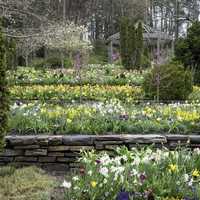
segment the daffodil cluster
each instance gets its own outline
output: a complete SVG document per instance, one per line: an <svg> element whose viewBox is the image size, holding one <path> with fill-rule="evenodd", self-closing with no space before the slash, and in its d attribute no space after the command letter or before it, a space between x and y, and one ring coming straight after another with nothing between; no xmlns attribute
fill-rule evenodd
<svg viewBox="0 0 200 200"><path fill-rule="evenodd" d="M51 134L55 133L64 134L104 134L109 132L118 133L128 133L132 134L137 133L172 133L191 134L200 131L200 104L171 104L165 105L161 104L131 105L126 105L115 99L112 100L98 103L96 102L84 104L75 104L57 105L37 102L35 103L30 103L26 104L18 102L11 107L10 120L10 130L20 133L26 134L27 133L46 133Z"/></svg>

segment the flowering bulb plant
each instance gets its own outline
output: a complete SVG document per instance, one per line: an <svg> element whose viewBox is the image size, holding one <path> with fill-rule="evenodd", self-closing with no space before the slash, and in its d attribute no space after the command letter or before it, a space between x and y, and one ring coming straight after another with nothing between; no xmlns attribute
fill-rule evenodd
<svg viewBox="0 0 200 200"><path fill-rule="evenodd" d="M162 150L152 148L134 149L130 151L125 147L116 149L116 154L112 156L105 152L97 154L94 151L90 152L82 152L82 158L80 159L82 166L78 175L74 176L66 186L72 186L67 188L66 187L67 193L71 200L131 200L135 199L139 200L150 199L155 199L159 200L164 199L196 199L200 194L200 150L195 148L194 153L187 149L178 149L174 151L170 151L164 147Z"/></svg>

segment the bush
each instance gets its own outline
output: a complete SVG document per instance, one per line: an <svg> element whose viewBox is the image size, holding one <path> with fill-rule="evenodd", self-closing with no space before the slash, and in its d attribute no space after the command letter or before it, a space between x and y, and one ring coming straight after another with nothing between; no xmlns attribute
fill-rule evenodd
<svg viewBox="0 0 200 200"><path fill-rule="evenodd" d="M193 70L194 72L194 81L197 85L198 84L200 83L199 79L200 77L200 47L199 49L200 43L200 22L196 21L197 22L193 22L192 26L188 29L188 33L186 38L181 38L176 42L175 49L175 59L183 63L186 68L189 68Z"/></svg>
<svg viewBox="0 0 200 200"><path fill-rule="evenodd" d="M108 59L107 44L106 46L105 41L101 40L97 40L94 44L94 48L92 53L89 58L89 64L104 64L108 63Z"/></svg>
<svg viewBox="0 0 200 200"><path fill-rule="evenodd" d="M46 63L45 59L41 58L37 58L33 60L31 64L31 66L35 68L40 69L44 67Z"/></svg>
<svg viewBox="0 0 200 200"><path fill-rule="evenodd" d="M2 29L0 27L0 149L3 145L3 142L4 136L6 132L7 126L8 118L7 114L9 109L8 96L8 91L6 77L6 55L5 40L2 33Z"/></svg>
<svg viewBox="0 0 200 200"><path fill-rule="evenodd" d="M47 67L54 68L58 68L62 66L62 62L60 58L56 57L49 57L48 59L47 57L46 63Z"/></svg>
<svg viewBox="0 0 200 200"><path fill-rule="evenodd" d="M189 95L192 91L192 74L189 70L184 70L183 66L179 64L169 64L167 65L157 66L152 69L147 75L146 73L145 79L143 84L143 88L145 92L145 96L148 98L153 99L157 98L157 100L186 100Z"/></svg>
<svg viewBox="0 0 200 200"><path fill-rule="evenodd" d="M50 57L46 59L46 66L50 68L61 68L62 66L62 62L61 58L57 57ZM64 67L67 68L72 67L73 65L73 63L71 59L70 58L66 58L64 61Z"/></svg>

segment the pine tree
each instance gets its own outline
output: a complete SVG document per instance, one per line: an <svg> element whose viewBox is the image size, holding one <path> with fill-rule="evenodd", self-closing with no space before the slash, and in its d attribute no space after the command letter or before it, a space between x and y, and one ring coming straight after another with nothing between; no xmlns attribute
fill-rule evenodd
<svg viewBox="0 0 200 200"><path fill-rule="evenodd" d="M5 39L2 32L2 27L0 27L0 148L4 147L3 146L3 142L5 134L7 129L8 115L9 106L8 97L9 96L7 84L6 77L6 52L5 43Z"/></svg>
<svg viewBox="0 0 200 200"><path fill-rule="evenodd" d="M136 43L137 41L136 50L136 61L135 66L138 68L136 69L140 69L140 68L142 64L142 58L144 45L143 42L143 26L141 21L140 23L139 21L137 30L136 35Z"/></svg>

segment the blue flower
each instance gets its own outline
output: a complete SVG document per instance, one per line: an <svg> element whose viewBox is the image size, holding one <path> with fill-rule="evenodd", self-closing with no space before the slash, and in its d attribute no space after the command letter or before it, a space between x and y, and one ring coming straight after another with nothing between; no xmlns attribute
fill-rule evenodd
<svg viewBox="0 0 200 200"><path fill-rule="evenodd" d="M127 192L120 192L117 197L117 200L129 200L129 193Z"/></svg>

